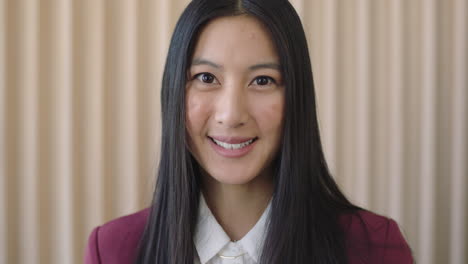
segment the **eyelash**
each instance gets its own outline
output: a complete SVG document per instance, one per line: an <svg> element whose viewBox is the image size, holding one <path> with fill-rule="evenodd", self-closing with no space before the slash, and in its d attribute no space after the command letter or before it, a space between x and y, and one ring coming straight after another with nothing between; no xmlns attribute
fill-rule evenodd
<svg viewBox="0 0 468 264"><path fill-rule="evenodd" d="M217 81L215 76L213 74L205 72L197 74L192 78L195 79L199 79L199 81L200 81L207 84L213 84L214 81ZM277 84L277 82L271 77L263 75L262 75L254 78L254 80L250 83L252 84L257 81L257 83L260 78L266 78L268 81L268 83L263 85L259 84L255 84L261 86L265 86L273 84ZM202 80L203 76L209 76L212 78L213 82L206 82Z"/></svg>

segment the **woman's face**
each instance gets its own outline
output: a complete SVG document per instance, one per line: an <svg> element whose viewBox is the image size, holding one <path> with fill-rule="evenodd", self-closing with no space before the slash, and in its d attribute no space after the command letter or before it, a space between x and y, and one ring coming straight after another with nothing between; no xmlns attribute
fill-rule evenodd
<svg viewBox="0 0 468 264"><path fill-rule="evenodd" d="M218 18L210 22L202 31L196 44L189 71L189 80L187 84L186 107L187 125L191 152L204 170L217 181L224 184L246 184L256 179L258 175L266 175L279 148L281 135L284 101L284 89L279 60L269 34L262 24L254 18L243 15Z"/></svg>

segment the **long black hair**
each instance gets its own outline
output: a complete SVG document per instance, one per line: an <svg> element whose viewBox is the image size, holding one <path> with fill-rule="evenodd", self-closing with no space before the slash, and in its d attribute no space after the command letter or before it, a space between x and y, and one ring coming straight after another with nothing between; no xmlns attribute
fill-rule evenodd
<svg viewBox="0 0 468 264"><path fill-rule="evenodd" d="M179 19L171 40L163 77L161 94L162 116L162 133L161 156L156 186L153 198L150 215L140 242L136 263L143 264L184 264L193 263L196 252L194 245L193 238L197 216L200 191L200 168L188 150L185 120L185 90L189 63L199 34L204 25L215 18L225 16L246 15L256 18L266 26L275 44L280 61L282 74L285 83L285 109L281 147L275 162L274 188L271 211L264 246L259 263L346 263L345 234L337 219L345 212L353 212L360 208L351 204L339 189L330 174L323 153L317 118L314 85L307 43L301 21L291 4L285 0L194 0L187 7Z"/></svg>

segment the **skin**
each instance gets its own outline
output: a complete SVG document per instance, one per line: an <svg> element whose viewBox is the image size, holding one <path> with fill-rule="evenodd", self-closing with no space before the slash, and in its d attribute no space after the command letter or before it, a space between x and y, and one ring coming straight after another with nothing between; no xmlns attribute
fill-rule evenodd
<svg viewBox="0 0 468 264"><path fill-rule="evenodd" d="M187 127L191 152L204 170L202 182L202 191L211 210L221 225L232 240L239 240L255 225L269 202L273 190L271 164L279 149L282 126L284 99L284 91L278 57L268 32L260 22L249 16L244 15L219 18L212 21L203 29L197 42L189 72L189 81L187 85ZM229 137L256 138L254 145L248 153L240 157L226 157L215 151L211 137L221 137Z"/></svg>

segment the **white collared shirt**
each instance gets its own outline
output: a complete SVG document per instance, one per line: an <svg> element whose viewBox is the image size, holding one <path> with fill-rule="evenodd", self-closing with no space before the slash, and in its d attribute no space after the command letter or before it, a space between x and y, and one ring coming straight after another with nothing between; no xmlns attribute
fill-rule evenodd
<svg viewBox="0 0 468 264"><path fill-rule="evenodd" d="M240 240L233 242L231 240L217 221L211 211L208 207L202 194L200 194L199 214L195 231L194 241L197 253L195 257L195 264L256 264L259 260L265 237L266 223L270 210L271 204L271 200L260 218L253 228Z"/></svg>

